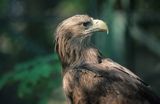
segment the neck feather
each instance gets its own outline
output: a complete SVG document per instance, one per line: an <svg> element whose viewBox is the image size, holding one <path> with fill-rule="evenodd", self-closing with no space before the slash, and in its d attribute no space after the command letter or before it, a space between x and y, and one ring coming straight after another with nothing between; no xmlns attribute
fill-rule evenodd
<svg viewBox="0 0 160 104"><path fill-rule="evenodd" d="M87 38L81 40L79 39L72 39L68 38L68 39L64 37L62 37L56 40L57 43L56 44L56 50L58 53L62 63L63 68L69 67L72 66L77 66L81 64L82 63L99 63L99 58L101 57L97 49L92 47L89 43L90 40L88 36Z"/></svg>

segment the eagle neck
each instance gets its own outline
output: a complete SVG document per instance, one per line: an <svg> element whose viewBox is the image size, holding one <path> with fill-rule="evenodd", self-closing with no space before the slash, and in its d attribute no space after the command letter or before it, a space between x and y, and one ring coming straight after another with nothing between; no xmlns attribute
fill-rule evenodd
<svg viewBox="0 0 160 104"><path fill-rule="evenodd" d="M58 49L57 49L60 59L61 60L63 69L67 67L76 66L78 66L83 63L98 63L99 61L100 54L99 53L97 49L93 47L90 43L90 37L86 37L88 38L80 39L77 38L73 39L74 38L70 39L66 39L60 38L62 39L57 42L58 44Z"/></svg>

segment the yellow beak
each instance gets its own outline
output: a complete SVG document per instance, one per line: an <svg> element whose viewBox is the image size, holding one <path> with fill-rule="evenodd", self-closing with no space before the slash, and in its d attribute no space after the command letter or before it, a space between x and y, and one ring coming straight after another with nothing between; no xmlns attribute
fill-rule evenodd
<svg viewBox="0 0 160 104"><path fill-rule="evenodd" d="M103 31L101 32L106 31L108 33L109 32L108 27L105 22L101 20L96 19L94 20L93 21L93 27L91 27L98 30L99 31Z"/></svg>

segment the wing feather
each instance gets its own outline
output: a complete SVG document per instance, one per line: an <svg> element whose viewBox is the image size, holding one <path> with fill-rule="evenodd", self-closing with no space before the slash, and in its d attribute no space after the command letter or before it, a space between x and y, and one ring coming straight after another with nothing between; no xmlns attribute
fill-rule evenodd
<svg viewBox="0 0 160 104"><path fill-rule="evenodd" d="M145 82L132 72L126 68L113 61L109 59L104 59L103 58L102 63L98 64L93 64L89 63L81 64L80 66L76 67L76 70L79 70L86 73L94 73L95 78L102 78L103 80L104 81L99 81L101 86L108 86L107 84L111 85L110 86L106 88L112 88L109 90L113 90L110 92L112 92L116 93L116 97L119 95L117 94L121 94L119 98L122 98L123 96L123 100L127 102L135 100L134 97L137 99L137 104L160 104L160 99L149 87ZM107 90L105 91L101 89L104 92L102 93L107 93ZM88 76L90 76L89 74ZM94 80L93 78L92 80ZM121 100L120 102L122 102Z"/></svg>

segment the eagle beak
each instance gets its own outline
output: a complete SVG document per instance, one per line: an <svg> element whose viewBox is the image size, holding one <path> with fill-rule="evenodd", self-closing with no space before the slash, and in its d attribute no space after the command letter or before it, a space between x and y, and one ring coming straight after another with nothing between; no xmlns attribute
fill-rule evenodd
<svg viewBox="0 0 160 104"><path fill-rule="evenodd" d="M96 19L91 20L93 21L93 24L90 28L92 32L97 31L103 32L107 32L108 35L109 32L108 27L104 21Z"/></svg>

